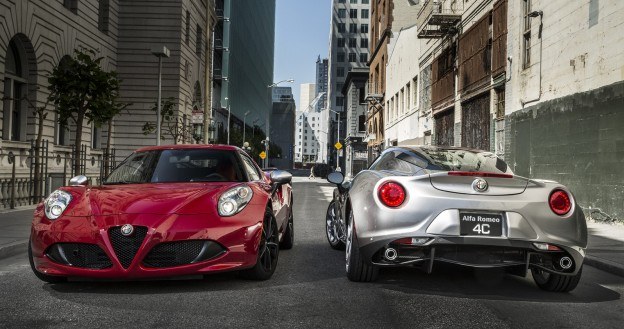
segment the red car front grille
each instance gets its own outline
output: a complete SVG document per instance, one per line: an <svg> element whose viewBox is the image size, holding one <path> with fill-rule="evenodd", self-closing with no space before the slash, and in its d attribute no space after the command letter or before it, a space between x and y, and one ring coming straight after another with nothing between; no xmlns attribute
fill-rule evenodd
<svg viewBox="0 0 624 329"><path fill-rule="evenodd" d="M109 229L109 237L117 258L124 268L128 268L132 262L145 238L147 231L147 227L141 226L135 226L132 234L126 236L121 233L121 227L113 227Z"/></svg>

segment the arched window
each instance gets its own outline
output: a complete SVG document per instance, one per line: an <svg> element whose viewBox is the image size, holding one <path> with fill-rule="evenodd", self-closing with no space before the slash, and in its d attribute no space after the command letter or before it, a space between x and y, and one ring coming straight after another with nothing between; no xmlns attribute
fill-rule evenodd
<svg viewBox="0 0 624 329"><path fill-rule="evenodd" d="M28 41L25 37L16 36L10 40L6 53L5 60L3 113L2 137L4 140L19 141L26 141L28 137L27 132L27 121L29 118L28 101L26 97L30 96L34 100L34 95L28 95L29 81L29 75L37 71L33 69L29 69L29 58L35 57L31 53L27 53L24 43ZM32 52L32 46L28 48ZM34 126L31 132L34 133Z"/></svg>
<svg viewBox="0 0 624 329"><path fill-rule="evenodd" d="M70 123L66 124L62 124L58 122L58 113L55 118L56 134L56 144L66 146L70 145L70 136L71 132L70 128L71 124ZM68 55L66 55L61 58L58 65L65 73L69 68L69 64L72 58Z"/></svg>

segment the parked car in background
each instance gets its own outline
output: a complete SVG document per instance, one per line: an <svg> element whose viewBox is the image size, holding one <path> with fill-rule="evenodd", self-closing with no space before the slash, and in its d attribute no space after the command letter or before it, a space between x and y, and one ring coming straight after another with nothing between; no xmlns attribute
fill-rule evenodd
<svg viewBox="0 0 624 329"><path fill-rule="evenodd" d="M525 276L529 269L535 282L540 288L550 291L572 291L577 285L581 276L587 240L587 229L584 215L570 190L563 185L553 181L526 178L514 175L506 163L490 152L454 147L407 146L391 148L383 152L368 170L362 171L350 181L345 182L342 173L331 173L327 179L338 186L326 214L326 232L329 243L335 249L345 249L346 274L352 281L374 281L380 268L394 266L416 266L431 274L435 261L478 268L504 268L510 273Z"/></svg>
<svg viewBox="0 0 624 329"><path fill-rule="evenodd" d="M86 177L79 176L72 179L69 186L59 188L36 207L28 250L31 267L37 277L48 282L60 282L72 277L130 279L200 274L238 270L251 279L264 280L271 277L278 263L279 247L291 249L294 241L291 176L288 172L274 170L268 179L247 154L237 147L214 145L174 145L142 148L133 153L108 176L101 186L88 186Z"/></svg>

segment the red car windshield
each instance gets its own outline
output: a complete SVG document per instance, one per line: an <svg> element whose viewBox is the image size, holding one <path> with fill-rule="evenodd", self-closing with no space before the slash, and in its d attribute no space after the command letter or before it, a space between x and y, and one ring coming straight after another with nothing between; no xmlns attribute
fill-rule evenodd
<svg viewBox="0 0 624 329"><path fill-rule="evenodd" d="M183 150L158 150L134 153L130 156L111 173L104 182L104 184L127 184L173 182L241 182L245 180L240 162L235 152L221 150L199 149L185 149Z"/></svg>

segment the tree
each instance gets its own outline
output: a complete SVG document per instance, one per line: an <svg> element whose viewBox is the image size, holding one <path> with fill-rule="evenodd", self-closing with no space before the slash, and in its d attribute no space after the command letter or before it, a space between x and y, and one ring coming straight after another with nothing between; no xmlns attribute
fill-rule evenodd
<svg viewBox="0 0 624 329"><path fill-rule="evenodd" d="M111 95L119 93L119 82L115 71L108 72L104 71L101 66L102 57L95 58L95 51L88 49L76 49L72 58L54 68L48 78L50 95L49 100L55 105L59 123L66 126L70 119L76 124L75 148L73 169L75 174L80 174L80 162L83 124L86 119L88 124L93 121L101 123L114 116L111 112L115 110L110 104Z"/></svg>
<svg viewBox="0 0 624 329"><path fill-rule="evenodd" d="M94 122L96 126L100 127L104 124L107 124L107 135L106 146L103 159L104 171L104 177L108 176L110 168L111 142L113 119L124 110L128 107L132 105L132 103L124 103L119 101L119 88L115 88L109 95L109 98L104 105L108 108L98 118L94 118ZM122 80L118 80L119 84Z"/></svg>
<svg viewBox="0 0 624 329"><path fill-rule="evenodd" d="M171 97L163 101L162 100L161 113L161 134L160 139L164 140L170 137L176 145L179 142L185 143L192 141L193 137L192 123L186 122L183 118L176 114L175 107L175 98ZM142 127L144 135L153 134L156 130L156 123L152 122L146 122ZM157 101L150 110L157 113L158 105Z"/></svg>

